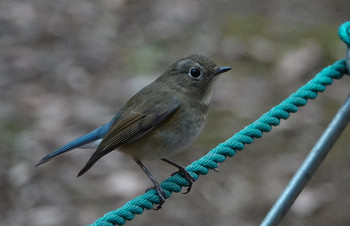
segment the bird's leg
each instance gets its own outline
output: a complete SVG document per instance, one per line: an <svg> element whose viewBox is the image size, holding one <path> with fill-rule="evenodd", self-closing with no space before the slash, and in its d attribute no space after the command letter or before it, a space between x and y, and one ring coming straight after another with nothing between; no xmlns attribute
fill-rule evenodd
<svg viewBox="0 0 350 226"><path fill-rule="evenodd" d="M154 209L157 210L161 208L163 203L165 202L166 196L163 189L161 188L159 184L156 180L148 170L143 164L140 160L135 160L136 162L141 168L152 182L155 185L145 190L147 191L152 189L156 189L158 195L160 199L160 202L159 205Z"/></svg>
<svg viewBox="0 0 350 226"><path fill-rule="evenodd" d="M185 194L186 194L190 192L193 182L195 182L195 180L184 167L172 161L165 158L162 158L161 160L179 169L179 170L172 174L172 176L176 174L180 174L182 173L185 178L189 181L189 185L186 192L182 193Z"/></svg>

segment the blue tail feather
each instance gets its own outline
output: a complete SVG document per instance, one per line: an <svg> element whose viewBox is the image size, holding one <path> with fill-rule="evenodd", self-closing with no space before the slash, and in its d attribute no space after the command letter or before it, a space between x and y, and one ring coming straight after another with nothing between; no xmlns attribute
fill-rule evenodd
<svg viewBox="0 0 350 226"><path fill-rule="evenodd" d="M112 123L108 123L96 129L91 132L72 141L68 143L62 147L54 151L43 158L35 165L38 166L48 161L52 158L56 156L69 151L76 148L92 142L97 140L103 138L110 128Z"/></svg>

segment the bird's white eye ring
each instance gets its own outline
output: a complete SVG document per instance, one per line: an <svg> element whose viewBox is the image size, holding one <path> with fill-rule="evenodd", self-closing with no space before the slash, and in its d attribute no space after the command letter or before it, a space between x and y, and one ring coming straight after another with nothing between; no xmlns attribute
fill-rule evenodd
<svg viewBox="0 0 350 226"><path fill-rule="evenodd" d="M201 75L201 71L200 70L196 68L192 68L191 70L190 68L189 75L192 77L197 78Z"/></svg>

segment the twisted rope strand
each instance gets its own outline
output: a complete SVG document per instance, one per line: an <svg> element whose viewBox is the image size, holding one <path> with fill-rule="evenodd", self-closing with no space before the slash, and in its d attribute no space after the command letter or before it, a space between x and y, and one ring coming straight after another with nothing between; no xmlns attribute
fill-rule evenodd
<svg viewBox="0 0 350 226"><path fill-rule="evenodd" d="M260 138L263 134L272 130L272 126L278 126L281 119L288 119L291 113L297 112L298 108L307 104L308 99L315 99L318 93L325 90L327 85L331 85L334 79L339 79L348 72L344 58L336 62L332 65L325 68L306 84L300 88L286 99L266 113L258 119L234 135L230 138L213 149L204 156L190 164L186 169L196 181L200 175L207 175L210 169L216 169L219 163L224 162L227 157L233 157L237 151L243 150L246 144L251 144L255 138ZM136 214L142 214L145 209L152 209L154 204L159 204L160 200L155 190L151 190L137 197L118 209L110 212L106 214L93 223L92 226L106 226L123 225L128 221L133 220ZM189 186L188 181L180 175L174 175L161 182L160 185L164 191L167 198L171 196L172 192L180 192L183 187ZM350 45L350 21L339 27L339 35L343 41Z"/></svg>

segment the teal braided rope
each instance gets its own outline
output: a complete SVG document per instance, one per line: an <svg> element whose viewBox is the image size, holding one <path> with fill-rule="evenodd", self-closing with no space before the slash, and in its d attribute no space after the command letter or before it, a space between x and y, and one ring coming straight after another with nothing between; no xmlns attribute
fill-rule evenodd
<svg viewBox="0 0 350 226"><path fill-rule="evenodd" d="M339 28L338 30L338 34L342 41L347 44L348 47L350 47L350 21L343 23Z"/></svg>
<svg viewBox="0 0 350 226"><path fill-rule="evenodd" d="M350 70L350 21L344 23L339 27L338 32L338 34L341 39L342 40L347 44L346 57L346 62L349 72Z"/></svg>
<svg viewBox="0 0 350 226"><path fill-rule="evenodd" d="M213 149L207 154L186 167L186 169L196 181L200 175L207 175L210 169L216 169L219 163L224 162L227 157L231 157L235 155L237 151L244 149L245 145L253 142L254 138L258 138L262 137L263 133L271 131L273 126L278 126L281 119L288 119L291 113L297 112L298 108L307 104L308 99L315 99L319 92L323 92L327 85L331 85L334 79L340 79L344 74L348 73L344 59L336 62L332 65L325 68L320 72L311 80L292 94L285 100L260 117L260 118L237 133L230 138ZM106 226L123 225L128 221L134 220L135 214L142 214L145 208L148 210L153 208L154 204L159 204L160 200L155 190L151 190L137 197L118 209L107 213L92 224L94 226ZM164 191L167 198L171 196L172 192L180 192L182 188L189 185L188 181L180 175L174 175L161 182L160 185Z"/></svg>

